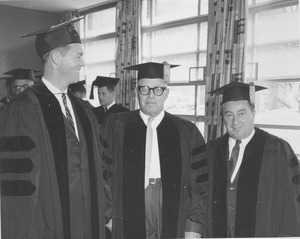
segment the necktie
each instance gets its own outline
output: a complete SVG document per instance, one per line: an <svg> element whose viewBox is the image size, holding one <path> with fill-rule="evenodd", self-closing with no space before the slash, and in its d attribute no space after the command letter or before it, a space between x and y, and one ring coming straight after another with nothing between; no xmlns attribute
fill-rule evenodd
<svg viewBox="0 0 300 239"><path fill-rule="evenodd" d="M230 162L229 166L230 165L229 169L230 171L230 175L232 175L236 165L238 159L239 153L240 148L241 140L236 140L235 146L233 147L230 158Z"/></svg>
<svg viewBox="0 0 300 239"><path fill-rule="evenodd" d="M107 111L107 107L105 106L103 106L105 114Z"/></svg>
<svg viewBox="0 0 300 239"><path fill-rule="evenodd" d="M154 118L149 117L147 125L146 140L146 144L145 161L145 188L148 186L149 182L149 172L151 160L152 149L153 133L153 129L151 124L154 119Z"/></svg>
<svg viewBox="0 0 300 239"><path fill-rule="evenodd" d="M63 92L62 96L64 107L65 107L66 115L67 120L69 121L75 133L75 128L73 119L71 114L70 111L69 107L67 105L67 101L65 92L64 94Z"/></svg>

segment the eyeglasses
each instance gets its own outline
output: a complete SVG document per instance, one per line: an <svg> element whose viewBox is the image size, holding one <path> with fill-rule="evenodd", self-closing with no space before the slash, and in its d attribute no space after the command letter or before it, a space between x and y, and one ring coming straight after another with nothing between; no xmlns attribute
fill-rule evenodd
<svg viewBox="0 0 300 239"><path fill-rule="evenodd" d="M23 91L29 87L28 84L22 84L24 85L14 86L12 88L13 92L18 93Z"/></svg>
<svg viewBox="0 0 300 239"><path fill-rule="evenodd" d="M142 95L148 95L152 89L152 92L153 90L154 95L159 96L161 96L167 88L168 87L156 87L152 88L145 86L138 86L138 92Z"/></svg>

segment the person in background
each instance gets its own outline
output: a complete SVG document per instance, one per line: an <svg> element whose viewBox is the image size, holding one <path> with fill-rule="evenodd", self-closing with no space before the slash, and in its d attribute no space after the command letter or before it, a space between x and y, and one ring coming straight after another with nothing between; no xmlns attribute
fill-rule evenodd
<svg viewBox="0 0 300 239"><path fill-rule="evenodd" d="M106 77L102 76L97 76L95 80L94 80L92 84L91 91L90 99L94 99L94 86L98 86L98 96L99 102L102 106L96 107L93 110L95 114L98 121L99 125L102 125L105 119L108 115L118 113L127 112L130 110L117 103L116 105L115 98L116 94L115 89L116 84L119 82L119 78Z"/></svg>
<svg viewBox="0 0 300 239"><path fill-rule="evenodd" d="M49 238L72 239L93 239L104 238L105 232L105 205L109 205L110 198L105 198L105 187L102 175L99 134L97 121L92 111L82 100L67 93L68 85L78 82L80 69L84 66L83 55L83 49L80 37L72 24L81 18L77 18L28 35L36 35L35 46L38 54L43 62L44 73L40 83L33 86L15 97L11 101L0 113L0 131L1 189L2 239L13 239L27 238L34 239Z"/></svg>
<svg viewBox="0 0 300 239"><path fill-rule="evenodd" d="M230 83L209 93L223 96L223 120L227 133L220 137L210 141L207 145L209 164L208 210L204 237L222 238L229 237L300 237L300 170L299 161L290 145L285 141L254 126L255 112L255 91L264 90L264 87L235 82Z"/></svg>
<svg viewBox="0 0 300 239"><path fill-rule="evenodd" d="M30 87L35 84L36 80L35 76L35 72L38 72L36 71L31 69L17 68L15 69L14 69L4 73L4 74L8 75L12 77L12 85L11 89L12 93L12 97L13 97L27 89L29 87Z"/></svg>
<svg viewBox="0 0 300 239"><path fill-rule="evenodd" d="M207 162L205 156L206 149L204 139L196 126L192 123L164 111L164 105L169 93L168 86L171 68L176 66L163 63L149 62L125 68L125 69L138 71L137 93L140 109L126 113L109 115L104 122L102 129L102 139L104 151L105 167L105 178L111 185L113 199L112 228L112 239L131 238L145 238L149 239L170 238L200 238L203 230L207 191Z"/></svg>
<svg viewBox="0 0 300 239"><path fill-rule="evenodd" d="M12 77L10 76L5 76L7 77L2 77L0 78L1 80L5 80L5 86L6 96L0 99L0 112L10 100L12 97L11 89L12 85Z"/></svg>
<svg viewBox="0 0 300 239"><path fill-rule="evenodd" d="M82 99L85 99L86 97L86 86L85 88L86 81L84 80L80 81L77 81L79 82L71 84L69 86L69 90L73 95L78 97Z"/></svg>

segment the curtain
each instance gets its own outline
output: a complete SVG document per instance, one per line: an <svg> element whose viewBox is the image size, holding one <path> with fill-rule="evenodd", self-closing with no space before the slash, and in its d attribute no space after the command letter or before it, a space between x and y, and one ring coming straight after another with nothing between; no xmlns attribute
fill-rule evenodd
<svg viewBox="0 0 300 239"><path fill-rule="evenodd" d="M116 102L123 104L126 107L132 110L135 109L136 104L135 99L136 75L136 71L131 71L123 70L123 68L129 66L133 65L138 64L139 47L140 21L140 0L119 0L117 5L118 13L118 24L117 26L118 36L116 64L116 68L117 76L120 80L116 87Z"/></svg>
<svg viewBox="0 0 300 239"><path fill-rule="evenodd" d="M209 31L208 42L206 90L209 92L233 81L243 81L245 66L244 67L245 45L245 24L246 20L245 16L246 12L246 0L214 0L209 2L209 16L208 23ZM224 134L224 127L222 121L222 113L221 108L222 96L217 96L206 94L206 111L205 134L206 140L214 139Z"/></svg>

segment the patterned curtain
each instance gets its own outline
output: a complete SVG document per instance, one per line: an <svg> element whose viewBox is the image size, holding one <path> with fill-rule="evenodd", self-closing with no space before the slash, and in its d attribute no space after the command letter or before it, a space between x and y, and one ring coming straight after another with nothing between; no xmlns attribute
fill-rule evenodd
<svg viewBox="0 0 300 239"><path fill-rule="evenodd" d="M136 72L132 71L123 70L123 68L129 66L133 65L138 64L139 43L140 15L140 0L119 0L117 5L118 13L118 40L116 64L117 77L121 79L116 88L116 102L123 104L126 107L132 110L135 109L136 102L135 101L135 94L134 90L136 85Z"/></svg>
<svg viewBox="0 0 300 239"><path fill-rule="evenodd" d="M244 64L245 48L245 24L246 20L245 16L246 12L246 0L211 0L209 3L209 16L208 23L209 29L207 63L207 84L206 88L207 92L213 90L233 81L243 81L245 68ZM205 135L207 140L213 139L220 136L224 133L224 129L222 121L222 115L221 108L222 96L214 96L206 95L206 112Z"/></svg>

